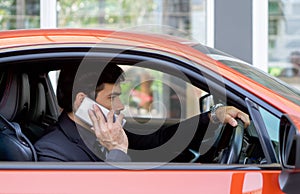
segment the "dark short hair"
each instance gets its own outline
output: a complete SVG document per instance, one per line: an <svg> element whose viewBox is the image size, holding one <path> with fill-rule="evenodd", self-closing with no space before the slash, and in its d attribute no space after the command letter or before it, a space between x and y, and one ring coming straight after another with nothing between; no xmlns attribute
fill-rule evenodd
<svg viewBox="0 0 300 194"><path fill-rule="evenodd" d="M78 67L76 66L62 68L60 73L58 81L57 90L57 95L58 105L67 112L73 112L73 102L76 95L80 92L87 94L90 98L95 99L97 93L103 89L103 83L109 83L113 84L118 83L124 80L123 70L117 65L112 63L113 64L108 64L98 72L87 71L78 73ZM97 83L94 83L96 79Z"/></svg>

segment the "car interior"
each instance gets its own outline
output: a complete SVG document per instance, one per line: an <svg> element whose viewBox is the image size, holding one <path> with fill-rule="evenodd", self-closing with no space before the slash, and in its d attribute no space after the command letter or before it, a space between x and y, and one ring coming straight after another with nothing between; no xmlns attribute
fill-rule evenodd
<svg viewBox="0 0 300 194"><path fill-rule="evenodd" d="M81 63L82 58L70 57L60 58L38 59L19 61L5 64L1 66L0 85L0 161L37 161L37 157L32 144L45 133L48 126L54 124L59 116L60 110L56 102L55 91L49 77L49 71L59 72L60 68ZM230 126L217 125L214 129L208 130L204 137L202 142L193 142L176 157L170 162L200 163L241 164L266 164L265 155L258 137L257 131L252 123L250 127L244 129L241 124L233 130ZM153 118L150 123L148 117L136 117L132 118L128 117L126 125L134 130L139 130L140 124L145 123L149 124L145 129L168 127L180 123L194 123L190 121L198 118L201 112L200 108L208 98L197 98L198 102L197 108L199 112L187 118L164 118L163 122L159 122L160 118ZM209 93L209 89L207 80L210 76L201 78L199 75L191 74L184 72L193 85ZM151 61L153 70L165 72L174 76L179 76L178 69L172 67L168 64L156 65ZM227 100L227 104L236 106L242 110L248 112L241 95L231 99L230 94ZM122 59L117 59L115 63L125 66L131 66L144 67L148 64L136 60ZM221 101L214 94L214 99L215 103ZM230 155L234 155L233 159Z"/></svg>

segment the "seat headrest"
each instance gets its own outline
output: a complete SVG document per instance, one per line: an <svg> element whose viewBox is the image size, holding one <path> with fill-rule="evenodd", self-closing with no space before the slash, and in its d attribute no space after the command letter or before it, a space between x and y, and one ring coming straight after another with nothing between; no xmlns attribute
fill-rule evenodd
<svg viewBox="0 0 300 194"><path fill-rule="evenodd" d="M0 114L4 116L7 120L11 121L17 117L22 113L26 113L29 111L30 101L30 97L29 82L28 75L23 73L23 74L11 72L2 72L0 75L0 88L3 88L3 92L1 92L2 96L0 96Z"/></svg>
<svg viewBox="0 0 300 194"><path fill-rule="evenodd" d="M29 117L30 115L30 120L34 122L39 122L44 119L43 118L46 112L46 96L44 87L42 83L37 83L36 87L32 87L31 94L31 101L30 112Z"/></svg>

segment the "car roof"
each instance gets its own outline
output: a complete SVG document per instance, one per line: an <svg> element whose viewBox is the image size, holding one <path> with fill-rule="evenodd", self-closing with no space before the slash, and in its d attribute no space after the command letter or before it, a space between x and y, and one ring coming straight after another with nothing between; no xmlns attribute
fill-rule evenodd
<svg viewBox="0 0 300 194"><path fill-rule="evenodd" d="M197 50L192 48L193 45L198 45L200 43L183 38L162 34L141 32L123 31L92 29L66 28L57 28L55 29L34 29L14 30L0 31L0 48L2 52L15 50L18 49L24 49L24 47L40 47L44 45L66 44L80 45L87 44L91 45L104 44L113 44L127 46L132 48L136 47L141 48L154 49L160 51L166 52L192 60L197 60L206 61L209 63L203 63L203 65L207 64L207 68L211 68L211 63L215 63L215 65L223 65L216 63L215 60L205 54L200 52Z"/></svg>
<svg viewBox="0 0 300 194"><path fill-rule="evenodd" d="M61 29L34 29L16 30L0 31L0 49L38 45L45 44L93 44L106 43L151 48L166 50L175 50L176 46L181 45L181 46L186 45L190 46L200 43L186 39L168 35L164 34L147 33L143 32L121 31L106 30L88 29ZM176 54L179 54L178 49Z"/></svg>

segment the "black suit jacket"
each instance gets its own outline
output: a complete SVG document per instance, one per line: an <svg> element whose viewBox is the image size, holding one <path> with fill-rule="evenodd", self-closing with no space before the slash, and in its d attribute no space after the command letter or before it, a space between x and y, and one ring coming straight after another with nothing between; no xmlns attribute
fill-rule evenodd
<svg viewBox="0 0 300 194"><path fill-rule="evenodd" d="M114 150L109 153L110 155L108 159L100 150L94 134L78 125L69 118L64 111L60 116L58 122L53 126L49 128L47 134L35 143L35 147L40 161L122 161L130 161L130 157L120 150ZM128 153L134 161L146 161L165 162L170 161L177 157L180 153L188 147L199 148L200 145L209 123L209 119L206 112L167 128L160 129L153 133L146 135L139 134L130 130L125 130L129 141L129 146Z"/></svg>
<svg viewBox="0 0 300 194"><path fill-rule="evenodd" d="M34 144L38 157L38 161L106 161L110 162L114 161L123 162L127 162L131 161L129 156L123 152L119 150L112 150L106 156L103 148L96 140L96 136L91 132L78 125L68 117L67 113L62 112L56 124L48 129L46 134Z"/></svg>

